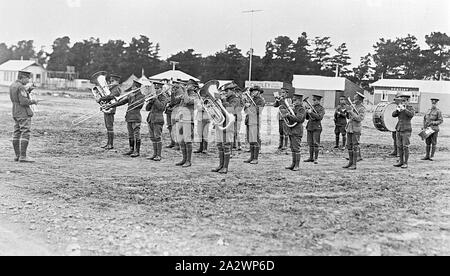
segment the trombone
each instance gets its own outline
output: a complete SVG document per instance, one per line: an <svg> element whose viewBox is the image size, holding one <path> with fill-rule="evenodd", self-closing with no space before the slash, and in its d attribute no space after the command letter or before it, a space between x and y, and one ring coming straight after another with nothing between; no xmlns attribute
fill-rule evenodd
<svg viewBox="0 0 450 276"><path fill-rule="evenodd" d="M303 99L303 103L304 102L307 104L308 108L312 110L314 113L318 114L318 113L315 109L314 107L308 100L309 97L305 97L307 98Z"/></svg>
<svg viewBox="0 0 450 276"><path fill-rule="evenodd" d="M357 114L358 116L360 115L357 109L356 108L356 107L351 100L351 99L349 96L347 99L349 103L352 108L353 112Z"/></svg>

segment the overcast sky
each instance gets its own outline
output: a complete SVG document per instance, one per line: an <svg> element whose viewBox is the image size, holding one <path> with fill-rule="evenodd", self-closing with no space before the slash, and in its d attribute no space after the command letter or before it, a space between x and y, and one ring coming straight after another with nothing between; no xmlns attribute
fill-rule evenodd
<svg viewBox="0 0 450 276"><path fill-rule="evenodd" d="M205 56L223 49L227 44L236 44L244 53L250 48L251 14L241 12L252 9L264 11L253 14L253 47L257 55L264 55L265 43L279 35L286 35L295 41L302 32L306 32L309 38L329 36L335 48L346 41L353 65L357 66L360 57L373 50L372 46L382 37L387 38L405 37L408 33L417 36L420 46L424 47L425 35L435 31L445 32L450 36L450 0L444 0L129 0L125 1L119 0L0 0L0 41L10 45L22 40L34 40L37 50L44 45L49 52L55 38L68 35L72 43L97 36L103 42L112 39L121 39L127 42L141 34L148 36L151 41L160 43L160 55L164 59L180 51L192 48Z"/></svg>

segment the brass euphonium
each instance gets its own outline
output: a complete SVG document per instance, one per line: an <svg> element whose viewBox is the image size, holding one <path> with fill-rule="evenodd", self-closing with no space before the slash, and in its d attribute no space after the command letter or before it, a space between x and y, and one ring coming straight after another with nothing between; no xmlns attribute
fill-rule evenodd
<svg viewBox="0 0 450 276"><path fill-rule="evenodd" d="M222 104L221 100L215 98L215 94L220 94L220 91L218 89L220 83L216 80L209 81L197 92L201 100L201 104L204 109L208 114L213 122L219 130L223 130L227 129L232 126L235 120L234 115L228 112ZM222 126L225 121L228 121L228 124L224 127Z"/></svg>
<svg viewBox="0 0 450 276"><path fill-rule="evenodd" d="M100 98L110 95L111 93L109 86L106 80L107 72L103 71L101 71L94 73L91 77L91 83L95 84L95 87L91 89L92 94L93 93L94 97L99 104L100 102Z"/></svg>
<svg viewBox="0 0 450 276"><path fill-rule="evenodd" d="M283 117L283 119L285 123L289 128L293 128L294 127L298 124L297 122L291 123L287 117L285 116L285 112L287 111L290 115L295 116L295 113L289 104L286 98L284 98L283 100L282 98L282 103L279 107L279 112L282 119ZM286 110L286 111L283 112L283 110Z"/></svg>

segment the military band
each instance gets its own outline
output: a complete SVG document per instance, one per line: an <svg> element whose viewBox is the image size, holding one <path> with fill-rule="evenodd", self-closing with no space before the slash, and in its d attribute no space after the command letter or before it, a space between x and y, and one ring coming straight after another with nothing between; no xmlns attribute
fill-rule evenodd
<svg viewBox="0 0 450 276"><path fill-rule="evenodd" d="M148 160L161 161L162 145L162 136L165 112L171 142L170 147L179 145L183 158L176 166L188 167L192 166L192 147L194 140L194 122L197 122L197 132L199 147L196 153L207 152L210 124L215 121L205 104L199 90L199 84L191 79L186 84L164 85L158 82L150 83L156 92L156 96L147 98L142 91L143 81L134 81L132 87L120 98L121 90L119 85L120 75L110 74L108 86L111 93L100 98L108 139L105 149L112 149L114 145L114 115L117 107L128 104L125 119L127 126L129 144L130 148L124 155L135 157L140 157L142 110L143 105L148 113L147 120L153 153ZM258 164L261 142L261 115L266 102L262 96L264 90L257 86L242 91L234 81L224 85L212 98L219 100L222 114L225 118L220 124L214 123L215 137L219 159L219 166L211 171L227 174L233 146L240 148L239 135L243 110L246 114L245 122L247 138L250 144L250 157L245 163ZM279 139L278 151L283 149L287 146L286 136L289 140L292 157L291 165L285 168L294 171L300 171L300 148L303 135L303 122L308 119L306 127L309 158L304 161L318 163L318 159L322 128L321 122L326 112L321 103L322 95L313 95L312 105L300 92L295 92L291 104L287 101L288 89L281 89L280 97L276 96L274 107L278 107ZM341 96L334 114L335 148L339 148L342 135L342 147L347 146L349 163L342 168L356 169L360 154L360 141L362 126L366 111L363 103L364 95L357 92L352 99ZM26 156L30 137L31 119L34 115L30 106L38 103L30 97L31 90L25 86L29 81L32 73L20 71L18 79L10 87L10 98L13 105L14 132L12 142L15 155L14 161L29 163L34 162ZM395 148L393 154L398 154L399 160L395 167L408 168L410 139L412 131L411 121L416 112L409 102L410 96L406 93L399 93L394 100L398 107L391 116L399 119L395 129ZM426 143L425 156L420 160L433 160L436 150L439 127L443 122L442 112L437 108L438 98L431 98L431 107L425 114L421 136Z"/></svg>

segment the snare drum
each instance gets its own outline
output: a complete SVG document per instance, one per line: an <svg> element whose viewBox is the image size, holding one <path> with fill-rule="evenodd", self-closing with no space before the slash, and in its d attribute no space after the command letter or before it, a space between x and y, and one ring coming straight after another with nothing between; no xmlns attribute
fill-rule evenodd
<svg viewBox="0 0 450 276"><path fill-rule="evenodd" d="M382 102L377 105L373 114L373 122L376 129L380 131L386 131L395 132L398 119L392 116L393 112L397 109L397 105L394 103L386 102Z"/></svg>

